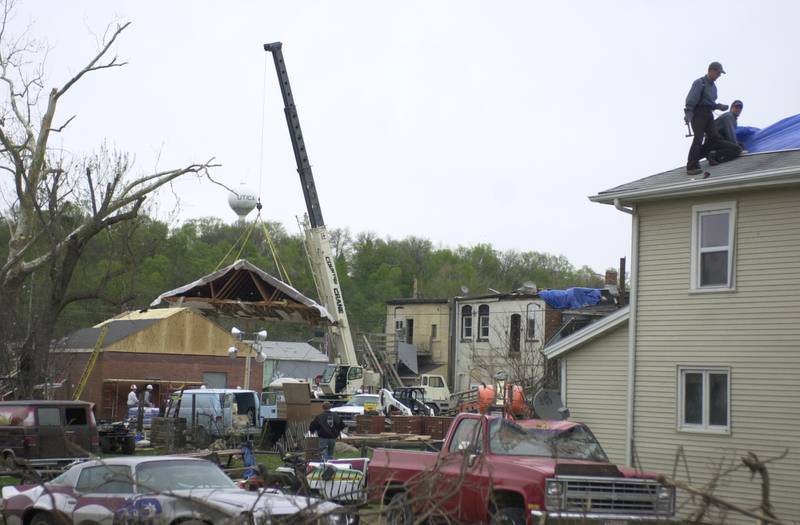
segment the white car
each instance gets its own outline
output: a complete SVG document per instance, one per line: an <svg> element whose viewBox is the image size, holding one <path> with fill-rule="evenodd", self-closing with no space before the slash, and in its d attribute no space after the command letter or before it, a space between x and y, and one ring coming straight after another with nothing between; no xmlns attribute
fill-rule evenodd
<svg viewBox="0 0 800 525"><path fill-rule="evenodd" d="M7 486L2 488L2 513L7 525L53 525L61 523L87 523L109 525L140 523L152 525L170 525L176 523L208 524L243 523L267 524L290 515L302 522L303 514L317 517L315 523L346 525L357 522L357 517L346 514L344 508L336 504L308 497L287 495L264 490L252 492L241 489L216 465L206 460L173 456L143 456L139 457L122 457L88 461L74 466L56 478L42 485Z"/></svg>
<svg viewBox="0 0 800 525"><path fill-rule="evenodd" d="M381 404L380 396L377 394L355 394L346 404L332 408L331 411L339 415L348 427L355 427L356 423L355 419L357 415L361 415L372 412L376 413L380 410Z"/></svg>

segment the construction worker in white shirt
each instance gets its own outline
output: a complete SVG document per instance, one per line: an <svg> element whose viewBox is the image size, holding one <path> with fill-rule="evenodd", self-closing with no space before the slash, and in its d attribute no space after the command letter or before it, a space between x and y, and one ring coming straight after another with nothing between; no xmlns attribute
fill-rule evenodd
<svg viewBox="0 0 800 525"><path fill-rule="evenodd" d="M139 404L137 393L137 387L134 383L130 388L130 391L127 398L127 407L130 408L137 407Z"/></svg>

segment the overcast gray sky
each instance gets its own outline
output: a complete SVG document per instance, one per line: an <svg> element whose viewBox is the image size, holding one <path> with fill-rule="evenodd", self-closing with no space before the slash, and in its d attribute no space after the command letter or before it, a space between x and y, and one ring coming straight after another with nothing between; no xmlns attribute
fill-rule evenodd
<svg viewBox="0 0 800 525"><path fill-rule="evenodd" d="M20 4L16 25L33 22L32 32L53 46L47 61L49 85L59 84L85 64L97 49L95 38L111 20L131 21L116 50L129 66L92 75L71 91L60 107L61 119L78 114L60 144L75 154L93 149L104 140L135 155L137 173L215 158L223 164L214 176L230 186L245 181L261 192L265 216L297 231L294 218L305 211L272 62L262 48L264 42L281 41L327 225L399 238L414 234L448 246L490 243L499 249L534 250L566 255L576 266L588 264L600 273L630 251L630 219L611 207L588 202L587 196L610 187L684 164L689 144L682 121L683 101L691 81L703 74L710 60L720 60L728 73L718 83L721 103L740 98L746 103L740 124L762 127L798 112L797 29L800 7L796 2L694 1L649 2L417 1L281 1L28 1ZM212 215L233 222L224 189L189 177L173 186L181 201L180 220ZM175 204L167 191L159 199L162 219ZM263 99L265 103L263 173L259 175Z"/></svg>

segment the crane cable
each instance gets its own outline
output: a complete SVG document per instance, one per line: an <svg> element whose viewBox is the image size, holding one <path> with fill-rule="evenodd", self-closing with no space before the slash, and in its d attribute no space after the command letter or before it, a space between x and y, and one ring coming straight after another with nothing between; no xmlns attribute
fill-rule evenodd
<svg viewBox="0 0 800 525"><path fill-rule="evenodd" d="M234 261L240 259L246 245L257 223L261 223L265 238L271 254L279 279L293 286L288 273L279 255L278 251L268 227L267 222L262 219L261 214L262 207L261 200L261 194L263 178L264 139L265 119L266 81L268 60L265 52L262 85L262 107L260 140L259 157L259 179L258 198L256 206L257 210L257 216L247 229L243 231L241 235L224 256L215 269L215 271L219 269L229 257L238 245L238 250Z"/></svg>

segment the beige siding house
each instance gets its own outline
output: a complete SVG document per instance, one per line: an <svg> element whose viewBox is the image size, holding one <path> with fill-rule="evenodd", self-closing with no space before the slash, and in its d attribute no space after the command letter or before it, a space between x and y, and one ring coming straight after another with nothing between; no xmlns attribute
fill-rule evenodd
<svg viewBox="0 0 800 525"><path fill-rule="evenodd" d="M741 464L740 457L751 451L763 459L789 454L769 466L772 502L778 517L800 521L800 312L800 150L747 155L714 168L710 179L688 180L682 168L620 186L591 197L592 201L613 205L632 216L632 274L630 307L624 326L590 326L546 352L563 360L567 402L576 418L591 422L607 419L616 423L610 432L600 424L597 433L613 456L623 448L626 461L701 486L718 470ZM748 509L759 507L761 482L744 467L721 479L715 494ZM614 430L619 419L619 390L624 389L624 436ZM581 342L580 333L595 329L592 339ZM753 522L728 514L727 522ZM605 373L584 373L590 366ZM611 361L621 366L609 371Z"/></svg>
<svg viewBox="0 0 800 525"><path fill-rule="evenodd" d="M561 359L561 388L562 400L570 410L570 419L586 423L598 439L612 462L622 464L626 463L625 437L626 433L626 373L628 349L628 307L593 323L553 346L548 346L545 351L548 359ZM581 348L591 345L591 351L575 351Z"/></svg>

